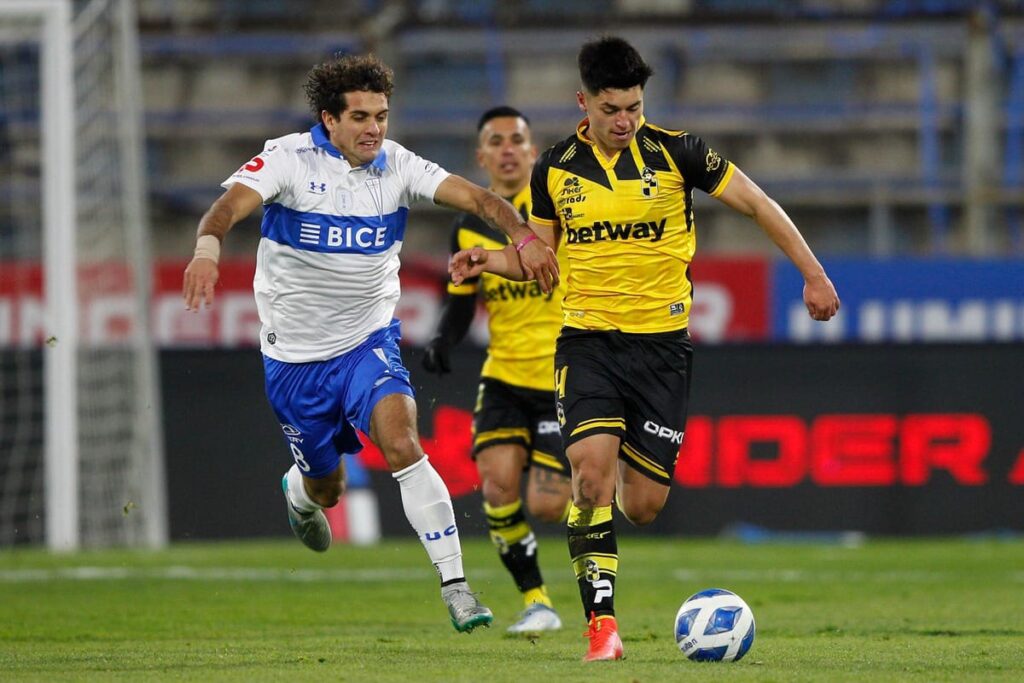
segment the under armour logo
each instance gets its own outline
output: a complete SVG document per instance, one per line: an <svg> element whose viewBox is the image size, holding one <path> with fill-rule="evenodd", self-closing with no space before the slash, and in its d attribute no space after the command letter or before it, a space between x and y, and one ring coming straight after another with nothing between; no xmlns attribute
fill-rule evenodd
<svg viewBox="0 0 1024 683"><path fill-rule="evenodd" d="M321 194L326 192L326 183L320 182L319 184L315 181L309 181L309 192Z"/></svg>

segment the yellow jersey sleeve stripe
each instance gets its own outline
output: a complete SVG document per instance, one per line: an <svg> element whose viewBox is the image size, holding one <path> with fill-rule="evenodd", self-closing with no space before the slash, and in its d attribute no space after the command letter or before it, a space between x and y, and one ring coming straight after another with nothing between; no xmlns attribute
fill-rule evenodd
<svg viewBox="0 0 1024 683"><path fill-rule="evenodd" d="M718 197L725 189L731 180L735 167L731 162L727 162L727 166L726 170L718 184L709 195L713 197Z"/></svg>
<svg viewBox="0 0 1024 683"><path fill-rule="evenodd" d="M528 221L547 227L554 227L558 225L558 220L551 220L537 217L537 216L531 213Z"/></svg>
<svg viewBox="0 0 1024 683"><path fill-rule="evenodd" d="M666 470L657 463L649 458L641 454L632 447L624 442L621 447L622 452L630 459L648 470L657 474L663 478L668 478L668 474Z"/></svg>
<svg viewBox="0 0 1024 683"><path fill-rule="evenodd" d="M449 282L447 285L447 293L454 295L473 295L477 293L478 289L478 282L466 283L459 285Z"/></svg>

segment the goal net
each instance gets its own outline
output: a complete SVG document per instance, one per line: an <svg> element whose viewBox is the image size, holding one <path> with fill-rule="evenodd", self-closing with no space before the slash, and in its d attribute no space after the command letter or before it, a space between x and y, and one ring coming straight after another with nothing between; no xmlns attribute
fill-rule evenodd
<svg viewBox="0 0 1024 683"><path fill-rule="evenodd" d="M141 93L134 3L130 0L0 0L0 413L0 546L44 543L55 550L114 545L161 546L167 541L167 521L155 353L150 334L148 304L152 272L149 257L140 112Z"/></svg>

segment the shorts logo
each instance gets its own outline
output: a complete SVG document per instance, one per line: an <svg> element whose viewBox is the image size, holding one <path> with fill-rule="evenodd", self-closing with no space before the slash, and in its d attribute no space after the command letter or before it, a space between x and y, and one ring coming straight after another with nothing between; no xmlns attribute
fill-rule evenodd
<svg viewBox="0 0 1024 683"><path fill-rule="evenodd" d="M297 428L290 424L282 424L281 426L283 431L285 435L291 437L300 436L301 432Z"/></svg>
<svg viewBox="0 0 1024 683"><path fill-rule="evenodd" d="M540 421L537 425L537 434L539 435L556 434L560 432L559 422L555 421Z"/></svg>
<svg viewBox="0 0 1024 683"><path fill-rule="evenodd" d="M649 433L656 435L657 437L669 440L673 444L681 445L684 435L684 431L677 431L656 424L649 420L644 423L644 430Z"/></svg>

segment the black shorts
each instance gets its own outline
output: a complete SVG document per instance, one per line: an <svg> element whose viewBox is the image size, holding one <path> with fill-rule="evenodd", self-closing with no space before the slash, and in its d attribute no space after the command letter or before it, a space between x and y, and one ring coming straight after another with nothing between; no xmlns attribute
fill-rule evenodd
<svg viewBox="0 0 1024 683"><path fill-rule="evenodd" d="M687 330L662 333L636 334L613 331L594 331L563 328L558 340L555 359L557 410L565 449L585 437L601 433L617 435L622 439L619 457L636 470L653 480L666 485L671 483L686 424L692 363L692 347Z"/></svg>
<svg viewBox="0 0 1024 683"><path fill-rule="evenodd" d="M498 380L484 377L480 382L473 420L473 457L488 447L504 444L521 445L529 454L528 465L544 468L569 477L570 470L562 445L552 392L514 386Z"/></svg>

